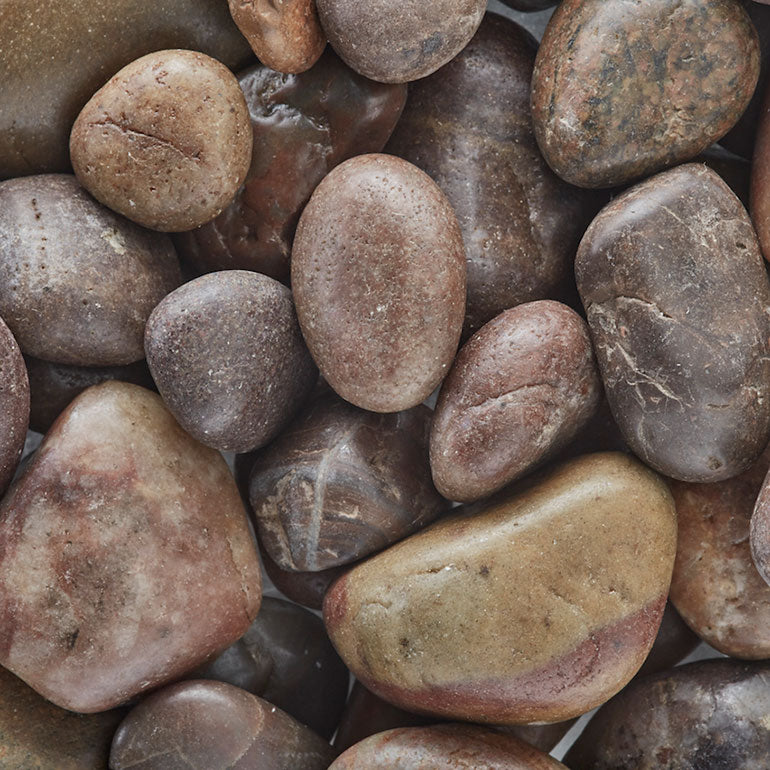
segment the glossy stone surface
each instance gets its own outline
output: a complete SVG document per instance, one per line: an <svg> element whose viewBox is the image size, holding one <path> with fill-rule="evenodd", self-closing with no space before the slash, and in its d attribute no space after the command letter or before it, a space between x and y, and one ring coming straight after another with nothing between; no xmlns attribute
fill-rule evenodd
<svg viewBox="0 0 770 770"><path fill-rule="evenodd" d="M247 179L229 206L209 224L174 237L180 255L201 273L224 269L251 269L288 283L291 246L300 214L315 188L333 167L353 156L382 150L400 115L406 99L406 86L379 84L360 76L345 64L328 48L316 65L301 75L283 75L260 65L244 70L238 79L250 112L253 135L253 153Z"/></svg>
<svg viewBox="0 0 770 770"><path fill-rule="evenodd" d="M581 242L576 261L577 284L585 307L601 374L612 412L629 446L645 463L669 476L683 481L714 482L739 474L755 461L770 439L770 359L768 355L767 309L770 304L770 286L751 223L737 198L714 172L700 165L690 164L656 175L619 196L597 216Z"/></svg>
<svg viewBox="0 0 770 770"><path fill-rule="evenodd" d="M71 175L40 175L0 182L0 314L14 333L24 353L51 361L76 365L100 366L129 364L143 358L143 327L154 306L181 282L180 267L171 241L165 236L145 230L96 203Z"/></svg>
<svg viewBox="0 0 770 770"><path fill-rule="evenodd" d="M770 585L770 483L767 476L763 483L755 505L750 524L750 542L752 557L755 567L768 585Z"/></svg>
<svg viewBox="0 0 770 770"><path fill-rule="evenodd" d="M690 654L700 643L700 639L687 625L669 599L666 605L660 627L651 650L637 676L655 673L671 668Z"/></svg>
<svg viewBox="0 0 770 770"><path fill-rule="evenodd" d="M14 336L0 317L0 497L4 492L11 480L21 457L29 424L30 408L30 393L29 382L24 360Z"/></svg>
<svg viewBox="0 0 770 770"><path fill-rule="evenodd" d="M663 481L631 457L611 453L585 456L564 464L513 492L506 500L448 517L354 568L330 587L324 602L324 618L333 643L352 672L370 690L401 708L431 715L497 724L559 721L581 714L614 694L637 672L653 643L664 608L675 553L676 525L673 502Z"/></svg>
<svg viewBox="0 0 770 770"><path fill-rule="evenodd" d="M711 660L694 663L636 681L622 693L600 709L564 759L571 770L613 770L630 767L640 770L657 770L662 767L680 770L720 769L765 770L770 764L770 727L767 716L770 711L770 689L767 685L770 668L768 664L750 664L729 660Z"/></svg>
<svg viewBox="0 0 770 770"><path fill-rule="evenodd" d="M252 135L245 98L234 76L221 62L195 51L167 50L145 55L123 68L93 95L75 120L70 141L71 160L76 176L94 197L112 209L147 228L168 232L188 230L210 221L228 205L247 175L252 151Z"/></svg>
<svg viewBox="0 0 770 770"><path fill-rule="evenodd" d="M303 342L289 289L269 277L248 271L224 271L203 276L187 283L166 297L152 312L146 327L145 344L148 365L165 403L183 427L196 439L217 449L244 452L260 447L272 440L291 419L312 390L317 377L317 370Z"/></svg>
<svg viewBox="0 0 770 770"><path fill-rule="evenodd" d="M364 409L379 412L398 412L420 404L445 377L456 351L462 327L465 301L465 255L459 225L449 202L430 177L411 164L389 155L375 154L356 157L335 168L316 189L299 222L292 253L291 280L299 321L309 348L324 378L341 397Z"/></svg>
<svg viewBox="0 0 770 770"><path fill-rule="evenodd" d="M587 422L597 408L601 394L601 385L586 324L576 313L565 305L547 299L517 306L502 313L479 330L460 350L439 394L430 435L430 461L434 481L441 494L452 500L470 502L486 497L527 472L568 443Z"/></svg>
<svg viewBox="0 0 770 770"><path fill-rule="evenodd" d="M208 681L187 681L172 685L150 696L130 712L115 735L110 756L110 770L137 768L144 770L210 770L215 767L232 770L326 770L333 756L331 749L320 737L266 701L231 685Z"/></svg>
<svg viewBox="0 0 770 770"><path fill-rule="evenodd" d="M277 598L265 597L258 615L244 635L213 661L195 672L195 678L215 679L232 684L260 696L326 738L330 738L336 728L348 694L349 672L335 651L318 616L299 606Z"/></svg>
<svg viewBox="0 0 770 770"><path fill-rule="evenodd" d="M395 414L381 415L360 410L331 393L317 398L255 461L250 479L250 500L261 543L282 570L317 571L354 562L399 540L429 524L448 505L433 486L428 458L428 437L432 415L430 409L422 405Z"/></svg>
<svg viewBox="0 0 770 770"><path fill-rule="evenodd" d="M87 389L64 412L0 507L0 662L61 708L88 713L109 709L141 692L178 677L242 636L256 614L261 600L259 566L240 498L227 466L219 454L198 444L182 431L154 393L133 385L110 382Z"/></svg>
<svg viewBox="0 0 770 770"><path fill-rule="evenodd" d="M391 83L403 83L427 76L449 61L465 47L479 26L486 7L486 0L437 0L427 3L416 0L407 0L394 4L387 0L375 0L365 3L351 3L344 0L317 0L317 7L322 26L331 45L344 61L359 73L376 81Z"/></svg>
<svg viewBox="0 0 770 770"><path fill-rule="evenodd" d="M620 0L566 0L560 4L547 26L536 60L532 84L532 109L536 137L547 163L565 180L584 187L608 187L628 182L692 158L726 133L737 121L751 99L759 74L759 45L756 31L741 4L732 0L647 0L635 4Z"/></svg>

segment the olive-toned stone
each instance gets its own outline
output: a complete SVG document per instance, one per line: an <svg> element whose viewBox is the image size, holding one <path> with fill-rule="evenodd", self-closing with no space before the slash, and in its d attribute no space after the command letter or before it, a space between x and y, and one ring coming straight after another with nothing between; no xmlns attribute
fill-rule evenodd
<svg viewBox="0 0 770 770"><path fill-rule="evenodd" d="M185 430L202 443L223 450L246 452L267 444L286 425L309 394L317 378L317 370L304 344L295 314L290 291L274 279L250 271L222 271L194 279L168 295L152 312L146 327L145 344L148 365L164 401Z"/></svg>
<svg viewBox="0 0 770 770"><path fill-rule="evenodd" d="M110 756L110 770L126 770L139 767L143 770L211 770L216 767L231 770L326 770L333 756L332 748L312 731L266 701L229 684L210 681L188 681L171 685L151 695L129 713L115 735Z"/></svg>
<svg viewBox="0 0 770 770"><path fill-rule="evenodd" d="M449 61L465 47L479 26L486 7L486 0L434 0L430 4L417 0L404 0L396 4L386 0L375 0L364 3L351 3L344 0L317 0L317 7L322 26L331 45L344 61L360 74L377 81L391 83L403 83L427 76Z"/></svg>
<svg viewBox="0 0 770 770"><path fill-rule="evenodd" d="M430 175L451 201L463 232L468 271L465 331L469 335L504 310L530 300L563 297L571 280L575 250L590 219L585 192L564 183L548 168L535 142L530 115L530 82L537 45L532 37L520 26L503 17L488 12L472 41L457 57L434 74L411 85L407 105L386 150L413 163Z"/></svg>
<svg viewBox="0 0 770 770"><path fill-rule="evenodd" d="M770 585L770 473L764 481L756 501L750 524L750 542L752 558L756 568L767 584Z"/></svg>
<svg viewBox="0 0 770 770"><path fill-rule="evenodd" d="M652 646L665 605L675 553L676 523L673 502L663 480L629 456L609 453L585 456L568 462L521 486L507 500L449 517L360 564L337 581L325 595L324 618L332 641L351 671L370 690L401 708L422 713L496 724L561 721L583 713L613 695L636 673Z"/></svg>
<svg viewBox="0 0 770 770"><path fill-rule="evenodd" d="M572 770L616 770L621 767L639 770L658 770L663 767L681 770L766 770L770 765L770 689L768 685L770 665L745 663L729 660L709 660L690 664L638 680L600 709L565 757L565 761Z"/></svg>
<svg viewBox="0 0 770 770"><path fill-rule="evenodd" d="M286 76L260 65L245 70L238 78L250 111L253 136L253 153L247 179L229 206L211 222L193 231L175 236L175 242L181 255L201 273L224 269L251 269L288 283L291 246L300 214L315 188L332 168L350 157L382 150L400 115L406 99L406 86L380 84L357 75L328 48L316 65L304 74Z"/></svg>
<svg viewBox="0 0 770 770"><path fill-rule="evenodd" d="M655 673L671 668L690 654L700 643L700 639L686 624L670 600L666 605L660 627L651 650L637 676Z"/></svg>
<svg viewBox="0 0 770 770"><path fill-rule="evenodd" d="M324 378L339 395L359 407L378 412L395 412L411 408L426 399L446 374L457 349L463 321L465 298L465 255L459 225L449 202L429 176L408 162L388 155L372 154L350 159L333 170L317 188L300 218L292 253L291 279L299 321L308 346Z"/></svg>
<svg viewBox="0 0 770 770"><path fill-rule="evenodd" d="M356 408L332 393L314 399L307 409L255 460L250 480L250 500L261 543L282 570L317 571L354 562L415 532L434 520L447 504L433 486L428 458L428 437L432 411L423 405L395 414L380 415Z"/></svg>
<svg viewBox="0 0 770 770"><path fill-rule="evenodd" d="M301 73L311 68L321 55L326 45L326 39L319 22L314 0L228 0L232 17L262 63L273 70L283 73Z"/></svg>
<svg viewBox="0 0 770 770"><path fill-rule="evenodd" d="M259 564L237 489L221 455L196 443L179 427L156 394L128 383L109 382L87 389L64 411L0 506L0 662L57 705L85 713L109 709L146 690L176 678L240 638L256 615L261 599Z"/></svg>
<svg viewBox="0 0 770 770"><path fill-rule="evenodd" d="M248 108L237 80L222 63L197 51L167 50L145 55L123 68L92 96L74 122L70 142L71 161L77 178L95 198L117 212L146 227L167 232L189 230L210 221L229 204L247 175L253 147Z"/></svg>
<svg viewBox="0 0 770 770"><path fill-rule="evenodd" d="M349 673L332 646L321 619L310 611L282 599L265 597L258 615L244 635L213 661L194 673L196 677L224 681L258 695L284 711L325 738L330 738L335 730L348 694Z"/></svg>
<svg viewBox="0 0 770 770"><path fill-rule="evenodd" d="M547 163L565 180L584 187L608 187L631 181L696 156L732 128L750 101L759 75L759 44L756 31L741 4L732 0L647 0L635 4L620 0L564 0L551 18L536 58L532 84L532 109L536 137Z"/></svg>
<svg viewBox="0 0 770 770"><path fill-rule="evenodd" d="M29 382L24 360L14 336L0 317L0 498L12 479L22 454L29 423L30 409L30 393Z"/></svg>
<svg viewBox="0 0 770 770"><path fill-rule="evenodd" d="M14 333L23 352L46 360L81 366L104 366L128 364L143 358L144 325L154 306L181 282L180 267L169 237L145 230L95 202L71 175L40 175L0 182L0 314Z"/></svg>
<svg viewBox="0 0 770 770"><path fill-rule="evenodd" d="M452 500L470 502L486 497L527 472L565 445L587 422L597 408L601 395L601 387L586 323L573 310L557 302L541 300L507 310L485 325L461 349L440 391L430 434L430 462L434 480L440 493Z"/></svg>
<svg viewBox="0 0 770 770"><path fill-rule="evenodd" d="M481 768L503 768L509 770L564 770L565 765L529 745L509 735L472 725L448 724L429 727L409 727L390 730L371 736L347 750L332 763L329 770L412 770L419 767L440 767L449 770L477 770Z"/></svg>
<svg viewBox="0 0 770 770"><path fill-rule="evenodd" d="M585 306L601 374L612 412L629 446L645 462L666 475L685 481L712 482L738 475L756 460L770 439L770 367L767 314L770 303L770 285L750 220L737 198L714 172L701 165L690 164L656 175L619 196L598 215L583 238L576 259L577 284Z"/></svg>

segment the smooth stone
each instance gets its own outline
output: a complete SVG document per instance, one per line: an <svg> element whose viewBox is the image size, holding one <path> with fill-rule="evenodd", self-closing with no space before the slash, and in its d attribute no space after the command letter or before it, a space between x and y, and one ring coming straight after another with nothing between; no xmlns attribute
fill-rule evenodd
<svg viewBox="0 0 770 770"><path fill-rule="evenodd" d="M563 764L514 737L472 725L448 724L429 727L409 727L390 730L370 737L347 750L332 763L329 770L413 770L417 768L445 768L449 770L478 770L482 768L498 768L502 770L566 770Z"/></svg>
<svg viewBox="0 0 770 770"><path fill-rule="evenodd" d="M86 367L55 363L28 356L24 357L29 378L30 400L30 429L45 434L59 415L74 398L89 387L110 380L117 380L134 384L150 389L155 388L153 379L144 360L122 366L102 367Z"/></svg>
<svg viewBox="0 0 770 770"><path fill-rule="evenodd" d="M281 569L299 571L319 571L354 562L407 536L431 523L447 505L433 485L428 457L428 441L432 412L423 404L403 412L383 415L358 409L331 393L314 399L305 411L255 460L250 479L250 503L261 544Z"/></svg>
<svg viewBox="0 0 770 770"><path fill-rule="evenodd" d="M229 684L210 681L188 681L171 685L151 695L129 713L115 735L110 756L110 770L126 770L139 767L143 770L210 770L215 767L233 770L326 770L333 757L331 747L312 731L266 701Z"/></svg>
<svg viewBox="0 0 770 770"><path fill-rule="evenodd" d="M585 192L566 184L553 173L542 158L534 137L530 112L530 83L537 45L534 39L520 26L503 17L488 12L472 41L459 55L433 75L410 85L407 105L386 150L413 163L429 174L445 193L455 209L463 234L467 261L467 301L464 331L468 336L503 311L521 303L547 298L563 298L571 282L575 250L593 212Z"/></svg>
<svg viewBox="0 0 770 770"><path fill-rule="evenodd" d="M760 53L757 33L740 3L729 0L652 0L630 3L625 0L564 0L557 8L546 29L535 63L532 85L532 110L536 138L547 162L564 180L583 187L609 187L625 183L695 157L731 129L750 102L759 74Z"/></svg>
<svg viewBox="0 0 770 770"><path fill-rule="evenodd" d="M339 721L348 694L349 672L335 651L326 633L322 620L315 614L293 603L276 598L264 597L259 613L245 634L213 661L195 672L195 678L214 679L228 683L258 695L284 711L325 738L331 738Z"/></svg>
<svg viewBox="0 0 770 770"><path fill-rule="evenodd" d="M692 631L679 614L670 600L666 604L660 627L651 650L643 665L638 672L637 677L662 671L672 668L693 652L700 643L700 638Z"/></svg>
<svg viewBox="0 0 770 770"><path fill-rule="evenodd" d="M168 50L150 53L124 67L99 89L82 109L73 126L70 141L71 160L77 178L95 198L113 210L146 227L166 232L186 231L212 220L229 204L244 181L249 168L253 142L247 105L236 78L222 63L197 51Z"/></svg>
<svg viewBox="0 0 770 770"><path fill-rule="evenodd" d="M752 558L755 566L759 573L768 585L770 585L770 473L764 480L757 498L751 520L749 533Z"/></svg>
<svg viewBox="0 0 770 770"><path fill-rule="evenodd" d="M247 179L229 206L211 222L192 231L175 235L175 243L181 256L201 273L227 269L251 269L288 283L291 248L298 219L313 191L331 169L351 156L382 151L406 102L406 86L379 84L357 75L328 48L316 65L301 75L283 75L260 65L247 69L238 76L250 112L253 135L253 153Z"/></svg>
<svg viewBox="0 0 770 770"><path fill-rule="evenodd" d="M12 479L22 456L30 417L30 387L25 363L18 345L10 330L0 317L0 498Z"/></svg>
<svg viewBox="0 0 770 770"><path fill-rule="evenodd" d="M770 88L770 83L765 94L765 100L758 122L751 174L750 203L751 216L765 259L770 260L770 101L768 95Z"/></svg>
<svg viewBox="0 0 770 770"><path fill-rule="evenodd" d="M291 280L299 322L312 355L325 379L340 396L357 406L374 412L395 412L409 409L425 400L445 376L454 357L461 334L465 302L465 255L460 228L450 203L430 177L410 163L389 155L371 154L353 158L336 167L315 190L300 219L292 251Z"/></svg>
<svg viewBox="0 0 770 770"><path fill-rule="evenodd" d="M236 0L228 0L231 15L253 50L263 64L273 70L283 73L301 73L312 67L321 55L326 45L326 38L320 25L314 0Z"/></svg>
<svg viewBox="0 0 770 770"><path fill-rule="evenodd" d="M222 271L203 276L187 283L163 299L150 315L145 332L145 350L150 371L167 406L185 430L202 443L224 451L247 452L267 444L286 426L310 393L317 378L317 370L302 339L289 289L270 277L247 271Z"/></svg>
<svg viewBox="0 0 770 770"><path fill-rule="evenodd" d="M395 4L387 0L371 0L365 3L351 3L346 0L317 0L317 8L321 23L331 45L340 57L352 68L364 76L380 82L402 83L419 79L431 74L452 59L467 45L479 26L487 5L486 0L434 0L430 3L408 0Z"/></svg>
<svg viewBox="0 0 770 770"><path fill-rule="evenodd" d="M79 112L95 91L120 68L151 51L173 48L187 48L203 52L234 68L243 67L252 54L249 47L233 22L222 0L157 0L149 4L144 0L69 0L65 3L52 3L45 0L3 0L3 23L0 29L0 70L5 74L0 81L0 178L42 173L69 171L69 138L72 125Z"/></svg>
<svg viewBox="0 0 770 770"><path fill-rule="evenodd" d="M485 325L461 348L439 394L430 434L430 462L434 481L440 493L452 501L471 502L486 497L524 475L567 444L589 421L603 395L586 322L565 304L543 299L507 310Z"/></svg>
<svg viewBox="0 0 770 770"><path fill-rule="evenodd" d="M129 364L144 358L143 339L145 323L155 305L181 282L180 265L169 237L145 230L94 201L72 175L40 175L0 182L0 314L14 333L24 353L50 361L80 366L107 366Z"/></svg>
<svg viewBox="0 0 770 770"><path fill-rule="evenodd" d="M568 462L523 485L504 501L457 513L358 565L332 585L324 600L324 617L331 640L354 675L372 692L405 710L449 718L500 724L562 721L583 713L608 699L629 681L643 663L653 643L664 609L676 549L676 522L673 502L663 480L629 456L609 453L585 456Z"/></svg>
<svg viewBox="0 0 770 770"><path fill-rule="evenodd" d="M565 757L565 761L572 770L613 770L632 767L636 770L658 770L663 767L684 770L766 770L770 765L770 690L768 683L770 665L726 660L709 660L693 663L635 681L630 687L599 710Z"/></svg>
<svg viewBox="0 0 770 770"><path fill-rule="evenodd" d="M742 205L717 174L702 165L690 164L656 175L619 196L598 215L583 238L576 259L576 276L610 407L628 445L646 464L675 479L694 482L715 482L740 474L755 461L770 439L770 365L766 309L770 304L770 285L751 223Z"/></svg>
<svg viewBox="0 0 770 770"><path fill-rule="evenodd" d="M181 429L156 394L128 383L109 382L87 389L70 404L43 441L25 471L0 503L0 662L57 706L85 713L107 710L142 692L180 677L242 636L260 608L261 584L258 560L237 488L221 455L195 442Z"/></svg>

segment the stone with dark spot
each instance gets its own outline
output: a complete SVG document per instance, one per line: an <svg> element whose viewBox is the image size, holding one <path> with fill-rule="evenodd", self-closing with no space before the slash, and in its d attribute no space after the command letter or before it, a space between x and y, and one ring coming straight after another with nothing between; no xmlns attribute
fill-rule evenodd
<svg viewBox="0 0 770 770"><path fill-rule="evenodd" d="M221 455L195 442L182 430L154 393L127 383L109 382L85 390L62 414L0 506L0 662L57 706L86 713L107 710L142 692L175 679L228 646L245 632L260 607L261 583L258 561L239 493Z"/></svg>
<svg viewBox="0 0 770 770"><path fill-rule="evenodd" d="M732 128L750 101L759 75L759 44L756 31L741 4L732 0L646 0L637 3L624 0L564 0L551 18L537 56L532 83L532 109L536 137L547 163L565 180L584 187L609 187L627 182L693 158Z"/></svg>
<svg viewBox="0 0 770 770"><path fill-rule="evenodd" d="M637 677L662 671L673 667L695 650L700 643L700 639L687 625L669 599L667 603L655 641L649 654L638 673Z"/></svg>
<svg viewBox="0 0 770 770"><path fill-rule="evenodd" d="M743 206L715 172L693 163L654 176L619 196L598 215L584 237L577 254L576 275L610 407L627 443L639 457L658 471L682 481L712 482L730 478L749 468L770 440L770 364L768 333L770 286L753 228Z"/></svg>
<svg viewBox="0 0 770 770"><path fill-rule="evenodd" d="M11 481L22 455L29 423L30 407L30 395L29 382L24 360L14 337L0 317L0 498Z"/></svg>

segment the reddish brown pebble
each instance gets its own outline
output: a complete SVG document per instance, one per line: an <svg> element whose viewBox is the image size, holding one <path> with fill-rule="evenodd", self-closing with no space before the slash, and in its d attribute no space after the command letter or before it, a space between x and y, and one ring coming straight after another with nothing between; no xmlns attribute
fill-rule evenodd
<svg viewBox="0 0 770 770"><path fill-rule="evenodd" d="M115 735L110 756L110 770L137 768L144 770L211 770L222 768L230 770L326 770L333 757L331 747L312 731L266 701L231 685L219 682L193 680L172 685L150 696L130 712Z"/></svg>
<svg viewBox="0 0 770 770"><path fill-rule="evenodd" d="M300 219L292 254L292 284L299 321L309 348L325 379L340 396L363 409L379 412L398 412L420 404L445 377L456 351L463 322L465 299L465 255L459 225L449 202L430 177L408 162L388 155L376 154L356 157L335 168L317 188Z"/></svg>
<svg viewBox="0 0 770 770"><path fill-rule="evenodd" d="M30 393L28 377L23 357L14 337L4 322L0 318L0 498L12 479L23 450L29 422L30 408Z"/></svg>
<svg viewBox="0 0 770 770"><path fill-rule="evenodd" d="M167 50L146 55L123 68L96 93L83 108L73 126L70 143L71 160L77 178L95 198L117 212L146 227L167 232L189 230L210 221L228 205L247 175L253 145L248 109L237 80L223 64L197 51Z"/></svg>
<svg viewBox="0 0 770 770"><path fill-rule="evenodd" d="M565 180L584 187L607 187L621 184L692 158L726 133L737 121L751 99L759 74L759 45L756 31L741 4L732 0L648 0L630 3L625 0L566 0L560 4L549 23L538 52L532 83L532 109L536 136L547 163Z"/></svg>
<svg viewBox="0 0 770 770"><path fill-rule="evenodd" d="M184 434L155 393L133 385L110 381L84 391L63 413L0 506L0 662L48 699L64 708L87 713L109 709L144 691L178 677L241 637L258 611L261 593L259 565L238 491L222 457Z"/></svg>
<svg viewBox="0 0 770 770"><path fill-rule="evenodd" d="M770 473L764 481L757 499L750 523L750 541L752 557L756 568L767 584L770 585Z"/></svg>

